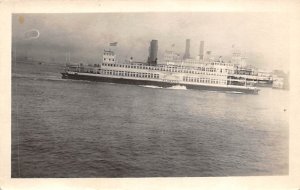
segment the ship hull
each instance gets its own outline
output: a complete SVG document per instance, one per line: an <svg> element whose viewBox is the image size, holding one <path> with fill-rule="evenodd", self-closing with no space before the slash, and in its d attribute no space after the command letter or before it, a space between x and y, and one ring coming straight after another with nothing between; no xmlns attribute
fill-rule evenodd
<svg viewBox="0 0 300 190"><path fill-rule="evenodd" d="M119 78L107 77L99 75L100 76L86 75L82 75L75 73L76 74L65 73L61 73L63 79L83 80L100 82L115 83L123 84L136 85L151 85L166 88L171 87L175 85L183 85L188 89L202 90L213 91L232 92L236 92L250 94L258 94L258 89L243 88L216 86L197 85L189 84L184 84L165 82L161 81L145 80L139 79L139 80L127 78Z"/></svg>

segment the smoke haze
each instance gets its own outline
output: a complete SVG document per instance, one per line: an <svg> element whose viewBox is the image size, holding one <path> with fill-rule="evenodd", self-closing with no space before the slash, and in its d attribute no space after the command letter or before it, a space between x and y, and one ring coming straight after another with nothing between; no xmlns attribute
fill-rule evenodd
<svg viewBox="0 0 300 190"><path fill-rule="evenodd" d="M173 49L183 55L185 48L185 39L191 39L190 49L191 57L197 56L199 52L200 40L204 40L204 51L212 51L213 55L218 56L229 57L232 51L233 46L241 50L248 59L247 63L263 68L274 69L282 69L287 70L288 66L289 44L289 25L287 15L280 13L79 13L75 14L14 14L12 17L12 51L16 51L18 57L25 56L47 61L58 62L64 62L69 51L71 56L71 61L77 62L81 61L89 63L99 63L101 59L102 53L104 48L116 49L119 61L123 61L132 57L137 61L146 61L148 56L148 50L150 41L154 39L158 40L158 59L162 61L164 51L171 48L172 44L176 44ZM28 30L36 29L41 33L38 39L25 40L24 35ZM109 47L109 42L118 42L117 47Z"/></svg>

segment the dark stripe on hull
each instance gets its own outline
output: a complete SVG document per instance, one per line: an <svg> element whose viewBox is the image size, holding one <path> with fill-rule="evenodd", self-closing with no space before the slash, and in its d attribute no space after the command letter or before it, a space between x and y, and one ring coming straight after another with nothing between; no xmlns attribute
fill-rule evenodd
<svg viewBox="0 0 300 190"><path fill-rule="evenodd" d="M84 80L101 82L116 83L124 84L137 85L150 85L167 88L165 87L171 87L175 85L184 85L182 84L171 83L165 82L156 81L142 80L138 80L122 78L114 78L98 76L88 76L84 75L72 74L62 73L62 78L67 79ZM210 86L198 85L184 84L188 90L189 89L203 90L214 91L229 91L245 93L252 94L258 94L258 89L241 89L226 87L218 87Z"/></svg>

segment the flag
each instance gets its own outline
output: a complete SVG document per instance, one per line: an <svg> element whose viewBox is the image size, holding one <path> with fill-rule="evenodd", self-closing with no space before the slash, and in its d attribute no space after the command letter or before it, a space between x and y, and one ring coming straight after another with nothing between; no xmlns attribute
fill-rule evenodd
<svg viewBox="0 0 300 190"><path fill-rule="evenodd" d="M175 44L172 44L171 47L175 47Z"/></svg>
<svg viewBox="0 0 300 190"><path fill-rule="evenodd" d="M113 46L117 46L117 42L112 42L108 45Z"/></svg>
<svg viewBox="0 0 300 190"><path fill-rule="evenodd" d="M33 30L26 31L24 34L25 39L37 39L39 36L40 35L39 30L35 29L31 29Z"/></svg>
<svg viewBox="0 0 300 190"><path fill-rule="evenodd" d="M210 55L211 53L211 51L207 51L206 54Z"/></svg>

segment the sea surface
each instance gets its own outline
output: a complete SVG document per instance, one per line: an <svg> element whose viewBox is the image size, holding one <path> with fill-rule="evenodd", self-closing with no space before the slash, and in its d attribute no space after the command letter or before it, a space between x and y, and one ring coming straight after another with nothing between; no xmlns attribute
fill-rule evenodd
<svg viewBox="0 0 300 190"><path fill-rule="evenodd" d="M180 89L163 89L150 86L139 86L61 79L60 73L64 68L56 64L14 63L12 71L12 132L11 177L18 178L121 177L159 177L250 176L273 175L288 175L289 157L288 91L262 88L258 95L252 95Z"/></svg>

